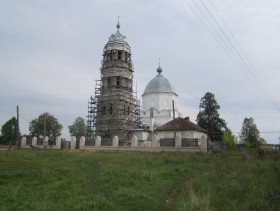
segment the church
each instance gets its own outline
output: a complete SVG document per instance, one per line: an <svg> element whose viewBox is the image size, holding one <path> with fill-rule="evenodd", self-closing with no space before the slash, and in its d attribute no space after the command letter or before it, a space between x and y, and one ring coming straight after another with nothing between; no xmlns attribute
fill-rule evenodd
<svg viewBox="0 0 280 211"><path fill-rule="evenodd" d="M91 141L97 147L143 147L162 148L160 147L183 148L189 151L207 151L207 131L190 121L189 118L183 118L177 108L177 100L178 96L173 85L163 74L163 69L160 64L156 70L156 75L146 86L142 98L142 107L140 104L140 100L136 98L136 93L133 89L133 78L134 68L131 56L131 49L124 35L120 31L120 25L118 21L116 32L110 36L108 41L104 46L100 71L100 80L96 80L95 91L88 103L87 130L87 140Z"/></svg>
<svg viewBox="0 0 280 211"><path fill-rule="evenodd" d="M157 69L157 74L147 85L142 96L142 104L141 119L144 125L148 125L152 127L153 126L155 130L157 127L162 125L172 120L173 118L173 106L174 108L174 114L175 118L181 116L177 108L177 98L178 96L173 86L169 80L162 74L163 70L160 65ZM152 118L154 122L150 122Z"/></svg>

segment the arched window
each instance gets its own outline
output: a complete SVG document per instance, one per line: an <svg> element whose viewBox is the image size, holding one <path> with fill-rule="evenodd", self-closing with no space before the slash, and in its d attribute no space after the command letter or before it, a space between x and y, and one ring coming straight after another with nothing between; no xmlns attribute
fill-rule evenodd
<svg viewBox="0 0 280 211"><path fill-rule="evenodd" d="M113 50L113 61L117 60L117 50Z"/></svg>
<svg viewBox="0 0 280 211"><path fill-rule="evenodd" d="M125 115L126 110L125 107L127 106L123 105L122 106L122 110L121 108L122 113L121 114Z"/></svg>
<svg viewBox="0 0 280 211"><path fill-rule="evenodd" d="M127 56L128 58L128 53L126 51L125 54L125 62L129 61L128 60L128 59Z"/></svg>
<svg viewBox="0 0 280 211"><path fill-rule="evenodd" d="M117 87L121 86L120 85L120 78L121 77L117 76Z"/></svg>
<svg viewBox="0 0 280 211"><path fill-rule="evenodd" d="M103 106L103 112L102 110L104 116L106 113L106 106Z"/></svg>
<svg viewBox="0 0 280 211"><path fill-rule="evenodd" d="M108 51L108 60L111 61L112 61L112 51Z"/></svg>
<svg viewBox="0 0 280 211"><path fill-rule="evenodd" d="M122 51L118 50L118 60L121 60L121 57Z"/></svg>
<svg viewBox="0 0 280 211"><path fill-rule="evenodd" d="M110 111L109 111L111 115L113 112L113 104L111 102L110 107Z"/></svg>

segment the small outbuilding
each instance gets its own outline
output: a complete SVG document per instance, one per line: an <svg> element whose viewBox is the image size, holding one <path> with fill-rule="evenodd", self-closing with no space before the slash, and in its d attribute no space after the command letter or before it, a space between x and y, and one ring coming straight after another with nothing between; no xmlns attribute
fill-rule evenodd
<svg viewBox="0 0 280 211"><path fill-rule="evenodd" d="M195 148L199 150L200 151L207 151L207 131L194 123L190 121L189 117L184 118L178 117L157 128L155 131L159 139L161 148L162 147L183 147L181 148L187 147L195 149Z"/></svg>

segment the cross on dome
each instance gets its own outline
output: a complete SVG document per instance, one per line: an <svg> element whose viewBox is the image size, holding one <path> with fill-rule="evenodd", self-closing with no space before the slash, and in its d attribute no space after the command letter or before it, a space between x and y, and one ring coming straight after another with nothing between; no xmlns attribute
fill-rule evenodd
<svg viewBox="0 0 280 211"><path fill-rule="evenodd" d="M119 31L120 26L119 21L121 16L118 16L118 18L117 16L118 22L116 26L117 26L117 30Z"/></svg>
<svg viewBox="0 0 280 211"><path fill-rule="evenodd" d="M159 74L163 71L160 65L160 59L162 58L158 58L159 62L159 68L158 66L157 71Z"/></svg>

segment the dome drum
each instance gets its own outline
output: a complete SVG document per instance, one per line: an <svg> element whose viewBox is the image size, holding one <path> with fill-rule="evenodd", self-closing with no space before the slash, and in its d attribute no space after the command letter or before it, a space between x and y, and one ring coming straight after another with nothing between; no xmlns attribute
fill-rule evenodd
<svg viewBox="0 0 280 211"><path fill-rule="evenodd" d="M131 49L129 45L126 43L107 43L107 46L106 44L104 48L104 52L106 51L117 50L121 50L125 51L129 53L131 53Z"/></svg>

